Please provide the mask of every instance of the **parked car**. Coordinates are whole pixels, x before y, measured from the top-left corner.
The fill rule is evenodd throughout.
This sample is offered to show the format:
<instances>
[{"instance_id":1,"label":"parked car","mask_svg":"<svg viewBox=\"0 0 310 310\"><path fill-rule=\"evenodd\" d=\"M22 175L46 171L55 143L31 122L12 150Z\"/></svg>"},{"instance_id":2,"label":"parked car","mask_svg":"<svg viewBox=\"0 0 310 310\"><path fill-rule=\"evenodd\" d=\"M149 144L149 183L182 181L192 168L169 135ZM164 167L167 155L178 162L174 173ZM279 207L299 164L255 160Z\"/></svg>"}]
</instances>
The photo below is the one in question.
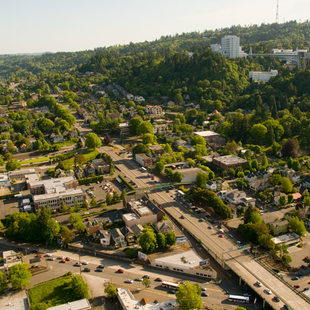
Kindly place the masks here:
<instances>
[{"instance_id":1,"label":"parked car","mask_svg":"<svg viewBox=\"0 0 310 310\"><path fill-rule=\"evenodd\" d=\"M156 278L155 281L157 282L161 282L164 281L160 278Z\"/></svg>"},{"instance_id":2,"label":"parked car","mask_svg":"<svg viewBox=\"0 0 310 310\"><path fill-rule=\"evenodd\" d=\"M209 296L207 292L203 291L201 292L201 296L206 297L208 297Z\"/></svg>"},{"instance_id":3,"label":"parked car","mask_svg":"<svg viewBox=\"0 0 310 310\"><path fill-rule=\"evenodd\" d=\"M70 261L72 259L70 257L66 257L65 259L66 261Z\"/></svg>"},{"instance_id":4,"label":"parked car","mask_svg":"<svg viewBox=\"0 0 310 310\"><path fill-rule=\"evenodd\" d=\"M302 290L304 291L308 291L309 289L309 287L307 287Z\"/></svg>"},{"instance_id":5,"label":"parked car","mask_svg":"<svg viewBox=\"0 0 310 310\"><path fill-rule=\"evenodd\" d=\"M130 284L134 283L132 282L134 281L130 279L127 279L123 282Z\"/></svg>"},{"instance_id":6,"label":"parked car","mask_svg":"<svg viewBox=\"0 0 310 310\"><path fill-rule=\"evenodd\" d=\"M262 286L261 282L257 281L255 284L256 286L261 287Z\"/></svg>"},{"instance_id":7,"label":"parked car","mask_svg":"<svg viewBox=\"0 0 310 310\"><path fill-rule=\"evenodd\" d=\"M296 284L295 283L294 288L300 288L300 285Z\"/></svg>"},{"instance_id":8,"label":"parked car","mask_svg":"<svg viewBox=\"0 0 310 310\"><path fill-rule=\"evenodd\" d=\"M72 266L79 267L81 266L81 263L80 262L77 262Z\"/></svg>"},{"instance_id":9,"label":"parked car","mask_svg":"<svg viewBox=\"0 0 310 310\"><path fill-rule=\"evenodd\" d=\"M271 295L272 293L270 289L266 288L264 291L266 294Z\"/></svg>"},{"instance_id":10,"label":"parked car","mask_svg":"<svg viewBox=\"0 0 310 310\"><path fill-rule=\"evenodd\" d=\"M36 257L40 258L44 257L40 254L37 254Z\"/></svg>"},{"instance_id":11,"label":"parked car","mask_svg":"<svg viewBox=\"0 0 310 310\"><path fill-rule=\"evenodd\" d=\"M88 265L88 262L86 261L82 261L82 265Z\"/></svg>"},{"instance_id":12,"label":"parked car","mask_svg":"<svg viewBox=\"0 0 310 310\"><path fill-rule=\"evenodd\" d=\"M66 263L66 260L62 259L61 258L60 263Z\"/></svg>"},{"instance_id":13,"label":"parked car","mask_svg":"<svg viewBox=\"0 0 310 310\"><path fill-rule=\"evenodd\" d=\"M87 267L82 270L85 272L90 272L90 268Z\"/></svg>"},{"instance_id":14,"label":"parked car","mask_svg":"<svg viewBox=\"0 0 310 310\"><path fill-rule=\"evenodd\" d=\"M142 282L143 280L144 279L140 277L136 277L135 280L135 281Z\"/></svg>"},{"instance_id":15,"label":"parked car","mask_svg":"<svg viewBox=\"0 0 310 310\"><path fill-rule=\"evenodd\" d=\"M224 238L224 235L223 234L219 234L219 238Z\"/></svg>"},{"instance_id":16,"label":"parked car","mask_svg":"<svg viewBox=\"0 0 310 310\"><path fill-rule=\"evenodd\" d=\"M47 260L50 261L54 261L55 259L55 257L48 257Z\"/></svg>"},{"instance_id":17,"label":"parked car","mask_svg":"<svg viewBox=\"0 0 310 310\"><path fill-rule=\"evenodd\" d=\"M97 272L103 272L103 269L99 268L98 268L94 271Z\"/></svg>"},{"instance_id":18,"label":"parked car","mask_svg":"<svg viewBox=\"0 0 310 310\"><path fill-rule=\"evenodd\" d=\"M274 296L273 301L278 302L281 300L276 296Z\"/></svg>"},{"instance_id":19,"label":"parked car","mask_svg":"<svg viewBox=\"0 0 310 310\"><path fill-rule=\"evenodd\" d=\"M126 272L122 269L120 268L116 271L119 273L123 273Z\"/></svg>"},{"instance_id":20,"label":"parked car","mask_svg":"<svg viewBox=\"0 0 310 310\"><path fill-rule=\"evenodd\" d=\"M104 269L104 265L101 264L96 267L99 269Z\"/></svg>"},{"instance_id":21,"label":"parked car","mask_svg":"<svg viewBox=\"0 0 310 310\"><path fill-rule=\"evenodd\" d=\"M145 279L145 278L149 279L151 278L147 275L145 275L141 278Z\"/></svg>"}]
</instances>

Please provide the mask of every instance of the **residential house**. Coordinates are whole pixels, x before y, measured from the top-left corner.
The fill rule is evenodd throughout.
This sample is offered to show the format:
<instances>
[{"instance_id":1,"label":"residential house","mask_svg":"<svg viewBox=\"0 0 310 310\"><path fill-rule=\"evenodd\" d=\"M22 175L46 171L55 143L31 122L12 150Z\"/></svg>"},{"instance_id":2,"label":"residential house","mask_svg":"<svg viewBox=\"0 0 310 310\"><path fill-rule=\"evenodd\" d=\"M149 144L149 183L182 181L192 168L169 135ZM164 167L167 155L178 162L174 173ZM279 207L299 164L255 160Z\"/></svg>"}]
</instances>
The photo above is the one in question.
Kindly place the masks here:
<instances>
[{"instance_id":1,"label":"residential house","mask_svg":"<svg viewBox=\"0 0 310 310\"><path fill-rule=\"evenodd\" d=\"M100 158L96 159L95 158L92 162L92 164L95 169L96 173L100 175L105 174L110 172L110 168L111 168L110 164L106 163L104 159Z\"/></svg>"},{"instance_id":2,"label":"residential house","mask_svg":"<svg viewBox=\"0 0 310 310\"><path fill-rule=\"evenodd\" d=\"M108 230L104 230L100 229L101 230L97 230L94 237L95 239L99 240L100 244L106 246L110 245L111 235L109 231Z\"/></svg>"},{"instance_id":3,"label":"residential house","mask_svg":"<svg viewBox=\"0 0 310 310\"><path fill-rule=\"evenodd\" d=\"M88 163L85 168L84 170L86 175L87 176L91 176L95 174L96 172L96 170L93 164L92 163Z\"/></svg>"},{"instance_id":4,"label":"residential house","mask_svg":"<svg viewBox=\"0 0 310 310\"><path fill-rule=\"evenodd\" d=\"M164 149L161 145L157 144L156 145L152 145L148 146L149 149L153 154L158 155L162 154L164 150Z\"/></svg>"},{"instance_id":5,"label":"residential house","mask_svg":"<svg viewBox=\"0 0 310 310\"><path fill-rule=\"evenodd\" d=\"M115 228L110 231L111 237L115 244L115 247L125 247L127 244L124 236L119 228Z\"/></svg>"},{"instance_id":6,"label":"residential house","mask_svg":"<svg viewBox=\"0 0 310 310\"><path fill-rule=\"evenodd\" d=\"M155 223L154 228L155 226L155 230L159 233L167 234L169 232L174 230L172 222L169 220L162 220L162 221Z\"/></svg>"},{"instance_id":7,"label":"residential house","mask_svg":"<svg viewBox=\"0 0 310 310\"><path fill-rule=\"evenodd\" d=\"M218 185L216 181L208 181L206 184L206 189L211 190L215 192L218 190Z\"/></svg>"},{"instance_id":8,"label":"residential house","mask_svg":"<svg viewBox=\"0 0 310 310\"><path fill-rule=\"evenodd\" d=\"M133 232L136 238L138 238L143 230L144 230L144 227L140 224L136 224L132 226L131 229Z\"/></svg>"},{"instance_id":9,"label":"residential house","mask_svg":"<svg viewBox=\"0 0 310 310\"><path fill-rule=\"evenodd\" d=\"M164 134L170 131L169 129L169 125L166 121L165 123L153 123L153 133L156 134Z\"/></svg>"},{"instance_id":10,"label":"residential house","mask_svg":"<svg viewBox=\"0 0 310 310\"><path fill-rule=\"evenodd\" d=\"M255 206L256 200L256 199L251 197L247 197L246 193L242 191L236 190L225 190L221 191L216 194L219 198L224 199L227 203L240 206L241 205L246 206L250 205Z\"/></svg>"},{"instance_id":11,"label":"residential house","mask_svg":"<svg viewBox=\"0 0 310 310\"><path fill-rule=\"evenodd\" d=\"M54 134L53 132L50 136L50 138L53 142L54 143L59 143L63 141L64 140L63 136Z\"/></svg>"},{"instance_id":12,"label":"residential house","mask_svg":"<svg viewBox=\"0 0 310 310\"><path fill-rule=\"evenodd\" d=\"M121 123L119 124L120 136L125 136L129 135L130 132L129 127L129 123L127 122L123 122L125 123Z\"/></svg>"},{"instance_id":13,"label":"residential house","mask_svg":"<svg viewBox=\"0 0 310 310\"><path fill-rule=\"evenodd\" d=\"M155 106L151 105L147 105L146 107L145 105L145 111L147 114L162 115L163 113L163 111L161 107L157 105Z\"/></svg>"},{"instance_id":14,"label":"residential house","mask_svg":"<svg viewBox=\"0 0 310 310\"><path fill-rule=\"evenodd\" d=\"M213 157L213 164L221 168L226 170L227 169L232 168L234 169L238 167L244 167L247 162L248 161L244 159L234 155L227 155L223 156Z\"/></svg>"},{"instance_id":15,"label":"residential house","mask_svg":"<svg viewBox=\"0 0 310 310\"><path fill-rule=\"evenodd\" d=\"M131 228L126 226L123 226L121 229L121 231L125 238L128 244L130 244L134 243L135 239L135 235Z\"/></svg>"}]
</instances>

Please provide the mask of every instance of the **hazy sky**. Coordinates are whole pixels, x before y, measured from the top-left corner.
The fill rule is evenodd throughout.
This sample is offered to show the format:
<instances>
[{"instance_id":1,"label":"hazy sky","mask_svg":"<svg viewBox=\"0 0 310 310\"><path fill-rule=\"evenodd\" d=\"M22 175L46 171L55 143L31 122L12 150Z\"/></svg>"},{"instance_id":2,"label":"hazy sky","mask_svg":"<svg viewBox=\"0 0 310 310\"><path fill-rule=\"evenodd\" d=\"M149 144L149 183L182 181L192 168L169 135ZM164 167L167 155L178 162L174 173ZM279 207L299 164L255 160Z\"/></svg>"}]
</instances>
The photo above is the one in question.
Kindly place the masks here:
<instances>
[{"instance_id":1,"label":"hazy sky","mask_svg":"<svg viewBox=\"0 0 310 310\"><path fill-rule=\"evenodd\" d=\"M156 39L163 35L219 28L237 24L244 25L267 23L275 22L277 0L137 0L0 0L0 54L9 53L16 53L70 51L82 50L105 46ZM279 22L293 20L304 21L310 18L310 0L279 0Z\"/></svg>"}]
</instances>

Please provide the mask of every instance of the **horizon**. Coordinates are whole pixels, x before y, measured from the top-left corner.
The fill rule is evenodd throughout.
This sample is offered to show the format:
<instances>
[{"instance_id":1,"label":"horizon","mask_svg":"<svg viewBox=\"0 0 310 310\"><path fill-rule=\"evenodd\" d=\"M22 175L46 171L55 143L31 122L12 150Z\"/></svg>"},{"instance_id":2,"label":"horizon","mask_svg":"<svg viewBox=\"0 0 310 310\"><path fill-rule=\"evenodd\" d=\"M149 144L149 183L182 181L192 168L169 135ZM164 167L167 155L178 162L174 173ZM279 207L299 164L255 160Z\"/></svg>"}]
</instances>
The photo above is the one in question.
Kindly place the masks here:
<instances>
[{"instance_id":1,"label":"horizon","mask_svg":"<svg viewBox=\"0 0 310 310\"><path fill-rule=\"evenodd\" d=\"M2 43L0 50L0 55L36 54L93 50L99 47L106 47L155 40L163 36L173 36L177 34L227 28L236 25L252 25L271 24L276 22L276 0L261 0L258 4L244 0L237 0L233 3L227 0L220 0L216 2L209 0L194 0L190 3L185 0L159 0L155 3L146 3L141 0L122 0L116 3L111 3L106 0L90 0L87 4L81 0L55 0L51 3L43 3L38 0L3 0L0 22L0 36ZM306 0L297 0L293 2L289 0L281 0L279 6L279 23L290 21L300 22L309 20L307 13L310 9L310 2Z\"/></svg>"}]
</instances>

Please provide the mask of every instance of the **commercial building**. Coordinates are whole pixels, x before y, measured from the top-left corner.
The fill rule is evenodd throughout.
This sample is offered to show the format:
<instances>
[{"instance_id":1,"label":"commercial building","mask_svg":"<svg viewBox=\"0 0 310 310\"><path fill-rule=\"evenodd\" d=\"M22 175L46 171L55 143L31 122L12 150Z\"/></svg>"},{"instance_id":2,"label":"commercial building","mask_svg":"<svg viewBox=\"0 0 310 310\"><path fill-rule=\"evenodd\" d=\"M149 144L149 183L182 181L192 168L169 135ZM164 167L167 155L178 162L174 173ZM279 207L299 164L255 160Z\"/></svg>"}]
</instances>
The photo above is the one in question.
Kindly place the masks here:
<instances>
[{"instance_id":1,"label":"commercial building","mask_svg":"<svg viewBox=\"0 0 310 310\"><path fill-rule=\"evenodd\" d=\"M91 307L89 301L86 299L80 299L82 300L78 300L64 304L48 308L46 309L49 310L87 310L91 309Z\"/></svg>"},{"instance_id":2,"label":"commercial building","mask_svg":"<svg viewBox=\"0 0 310 310\"><path fill-rule=\"evenodd\" d=\"M127 203L127 209L131 212L126 214L124 213L122 217L124 221L126 226L131 227L135 225L144 225L148 223L152 223L154 224L161 220L165 213L156 205L145 197L141 198L143 199L138 200L134 200Z\"/></svg>"},{"instance_id":3,"label":"commercial building","mask_svg":"<svg viewBox=\"0 0 310 310\"><path fill-rule=\"evenodd\" d=\"M6 173L2 173L4 174L0 174L0 188L3 187L9 187L11 185L8 174Z\"/></svg>"},{"instance_id":4,"label":"commercial building","mask_svg":"<svg viewBox=\"0 0 310 310\"><path fill-rule=\"evenodd\" d=\"M35 169L31 168L29 169L24 169L13 171L12 170L9 174L11 180L21 179L24 178L28 175L32 174L36 174Z\"/></svg>"},{"instance_id":5,"label":"commercial building","mask_svg":"<svg viewBox=\"0 0 310 310\"><path fill-rule=\"evenodd\" d=\"M49 207L52 209L56 209L61 207L63 202L70 207L75 205L77 203L81 204L85 199L85 192L81 189L76 189L77 184L78 186L77 180L70 176L71 177L55 178L46 180L42 180L31 182L27 182L28 187L32 195L33 200L35 208Z\"/></svg>"},{"instance_id":6,"label":"commercial building","mask_svg":"<svg viewBox=\"0 0 310 310\"><path fill-rule=\"evenodd\" d=\"M227 155L223 156L213 157L213 164L221 168L222 169L227 169L232 168L234 169L240 166L240 167L244 167L247 162L248 161L244 159L234 155Z\"/></svg>"},{"instance_id":7,"label":"commercial building","mask_svg":"<svg viewBox=\"0 0 310 310\"><path fill-rule=\"evenodd\" d=\"M250 71L249 74L249 79L253 82L259 82L257 83L263 82L261 81L268 82L272 76L273 77L274 77L278 75L278 71L276 70L270 70L270 72L262 71Z\"/></svg>"},{"instance_id":8,"label":"commercial building","mask_svg":"<svg viewBox=\"0 0 310 310\"><path fill-rule=\"evenodd\" d=\"M199 132L194 132L194 135L198 135L202 137L207 141L205 142L215 142L220 136L221 135L217 133L212 131L197 131Z\"/></svg>"},{"instance_id":9,"label":"commercial building","mask_svg":"<svg viewBox=\"0 0 310 310\"><path fill-rule=\"evenodd\" d=\"M169 270L182 273L204 278L217 279L217 272L209 265L208 260L204 260L196 254L192 249L188 251L164 257L157 258L151 261L151 265L158 268Z\"/></svg>"},{"instance_id":10,"label":"commercial building","mask_svg":"<svg viewBox=\"0 0 310 310\"><path fill-rule=\"evenodd\" d=\"M130 310L134 309L141 310L177 310L178 306L175 300L171 300L159 303L148 303L146 299L139 300L135 299L130 290L123 288L117 288L118 295L117 296L121 306L123 310Z\"/></svg>"},{"instance_id":11,"label":"commercial building","mask_svg":"<svg viewBox=\"0 0 310 310\"><path fill-rule=\"evenodd\" d=\"M141 153L140 154L136 154L135 157L136 162L140 164L143 167L151 167L153 164L153 159L146 155L147 154Z\"/></svg>"},{"instance_id":12,"label":"commercial building","mask_svg":"<svg viewBox=\"0 0 310 310\"><path fill-rule=\"evenodd\" d=\"M234 35L225 35L221 40L221 45L217 44L212 44L211 47L212 51L215 52L221 53L224 57L231 58L233 59L243 57L247 57L247 54L241 49L240 44L240 38Z\"/></svg>"},{"instance_id":13,"label":"commercial building","mask_svg":"<svg viewBox=\"0 0 310 310\"><path fill-rule=\"evenodd\" d=\"M272 238L272 240L276 245L285 244L289 246L292 246L298 244L301 240L299 235L295 233L290 233L282 235Z\"/></svg>"},{"instance_id":14,"label":"commercial building","mask_svg":"<svg viewBox=\"0 0 310 310\"><path fill-rule=\"evenodd\" d=\"M196 167L192 167L194 168L180 169L174 170L180 172L182 175L182 183L195 183L197 178L198 173L201 172L205 172L201 169Z\"/></svg>"}]
</instances>

